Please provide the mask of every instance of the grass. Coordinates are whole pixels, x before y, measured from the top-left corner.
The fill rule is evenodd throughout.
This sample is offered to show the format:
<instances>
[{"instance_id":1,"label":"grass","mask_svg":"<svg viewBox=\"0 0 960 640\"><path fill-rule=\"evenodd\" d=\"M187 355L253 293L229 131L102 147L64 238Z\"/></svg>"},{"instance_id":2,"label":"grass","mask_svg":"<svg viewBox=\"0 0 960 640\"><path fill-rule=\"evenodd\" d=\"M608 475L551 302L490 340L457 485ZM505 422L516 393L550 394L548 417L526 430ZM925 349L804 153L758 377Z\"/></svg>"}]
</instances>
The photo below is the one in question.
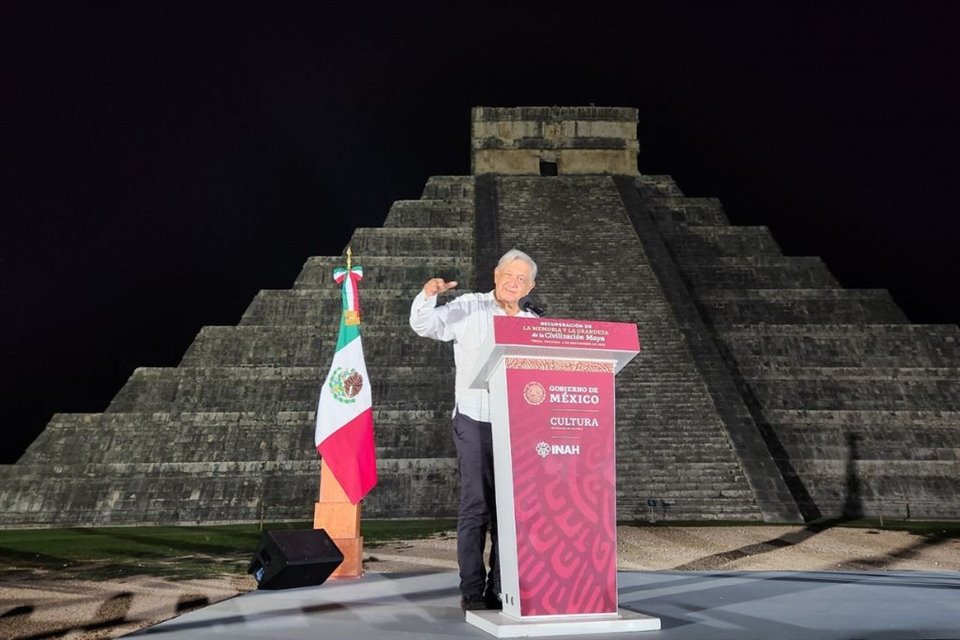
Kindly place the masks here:
<instances>
[{"instance_id":1,"label":"grass","mask_svg":"<svg viewBox=\"0 0 960 640\"><path fill-rule=\"evenodd\" d=\"M212 526L178 526L0 530L0 578L26 578L55 572L59 579L101 580L143 575L173 579L187 579L246 575L247 566L260 540L261 530L256 523ZM455 523L452 519L437 520L365 520L363 524L364 548L371 551L390 541L416 539L439 535L454 535ZM839 526L870 529L906 531L919 536L938 538L960 538L960 523L898 521L858 520L823 520L804 525L813 530ZM746 526L771 524L736 521L707 521L703 522L620 522L624 526ZM303 529L312 527L310 522L268 523L264 529Z\"/></svg>"},{"instance_id":2,"label":"grass","mask_svg":"<svg viewBox=\"0 0 960 640\"><path fill-rule=\"evenodd\" d=\"M25 578L54 571L62 579L113 579L136 575L145 575L175 579L189 579L234 575L243 576L261 537L260 527L255 524L213 526L178 526L0 530L0 578ZM451 531L456 525L452 520L415 520L407 521L372 520L363 522L364 548L374 548L388 541L422 538ZM312 522L296 523L272 523L265 525L264 529L296 529L311 528Z\"/></svg>"}]
</instances>

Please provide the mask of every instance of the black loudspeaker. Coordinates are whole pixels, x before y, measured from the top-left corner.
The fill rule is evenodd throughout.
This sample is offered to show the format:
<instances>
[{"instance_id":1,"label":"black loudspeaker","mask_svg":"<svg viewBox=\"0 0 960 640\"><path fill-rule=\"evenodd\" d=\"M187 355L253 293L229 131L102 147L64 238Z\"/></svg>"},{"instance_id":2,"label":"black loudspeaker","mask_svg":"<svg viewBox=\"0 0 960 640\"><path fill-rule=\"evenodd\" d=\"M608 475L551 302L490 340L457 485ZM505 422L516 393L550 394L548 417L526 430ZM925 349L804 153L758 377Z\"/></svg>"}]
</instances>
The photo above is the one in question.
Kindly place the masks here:
<instances>
[{"instance_id":1,"label":"black loudspeaker","mask_svg":"<svg viewBox=\"0 0 960 640\"><path fill-rule=\"evenodd\" d=\"M263 531L260 542L247 570L257 581L259 589L280 589L322 584L343 561L344 557L339 549L323 529L306 529L304 530L273 530Z\"/></svg>"}]
</instances>

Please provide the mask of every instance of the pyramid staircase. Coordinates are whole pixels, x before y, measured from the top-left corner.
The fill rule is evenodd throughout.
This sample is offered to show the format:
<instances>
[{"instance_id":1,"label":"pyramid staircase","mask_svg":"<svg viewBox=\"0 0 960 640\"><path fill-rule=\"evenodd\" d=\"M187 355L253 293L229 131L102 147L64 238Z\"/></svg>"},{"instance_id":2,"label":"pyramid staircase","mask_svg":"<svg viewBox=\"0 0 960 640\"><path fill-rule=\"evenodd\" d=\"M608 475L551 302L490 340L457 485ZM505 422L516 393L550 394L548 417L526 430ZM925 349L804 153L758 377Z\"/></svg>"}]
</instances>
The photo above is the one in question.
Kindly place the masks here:
<instances>
[{"instance_id":1,"label":"pyramid staircase","mask_svg":"<svg viewBox=\"0 0 960 640\"><path fill-rule=\"evenodd\" d=\"M204 326L176 367L137 369L102 414L57 414L16 464L1 468L0 512L6 526L151 523L206 523L269 520L310 520L318 491L319 465L312 439L318 391L333 355L340 312L339 288L332 280L332 268L345 262L339 257L310 257L290 290L261 290L236 326ZM423 281L438 273L468 284L474 279L472 177L434 177L427 183L421 200L395 202L382 229L357 228L350 244L366 269L362 289L365 352L376 405L375 415L381 482L366 503L367 513L382 517L451 515L456 499L454 448L448 435L453 368L447 345L417 339L406 324L410 300Z\"/></svg>"},{"instance_id":2,"label":"pyramid staircase","mask_svg":"<svg viewBox=\"0 0 960 640\"><path fill-rule=\"evenodd\" d=\"M474 110L474 165L478 175L432 177L418 200L394 202L382 228L358 228L349 245L366 273L361 286L364 346L372 387L380 483L364 501L367 518L453 516L457 506L457 475L450 427L453 393L453 362L451 345L418 338L408 327L409 302L426 279L437 276L460 281L456 291L489 290L493 264L511 246L528 251L541 267L535 297L551 316L637 323L644 350L617 377L618 517L622 520L722 520L795 522L823 517L960 518L960 330L954 325L911 325L885 290L844 290L818 258L784 256L766 227L730 225L717 199L686 197L669 176L637 176L629 167L637 149L633 109L585 107ZM259 291L236 327L203 327L176 367L137 369L102 414L57 414L16 464L0 466L0 525L9 526L310 521L320 472L313 441L315 406L335 348L341 302L331 271L343 257L312 257L289 289Z\"/></svg>"},{"instance_id":3,"label":"pyramid staircase","mask_svg":"<svg viewBox=\"0 0 960 640\"><path fill-rule=\"evenodd\" d=\"M704 333L713 340L806 519L881 516L889 518L950 519L960 518L960 329L955 325L911 325L886 290L842 288L819 258L785 257L766 227L730 226L717 199L684 197L670 178L640 179L638 189L645 211L654 222L704 323Z\"/></svg>"}]
</instances>

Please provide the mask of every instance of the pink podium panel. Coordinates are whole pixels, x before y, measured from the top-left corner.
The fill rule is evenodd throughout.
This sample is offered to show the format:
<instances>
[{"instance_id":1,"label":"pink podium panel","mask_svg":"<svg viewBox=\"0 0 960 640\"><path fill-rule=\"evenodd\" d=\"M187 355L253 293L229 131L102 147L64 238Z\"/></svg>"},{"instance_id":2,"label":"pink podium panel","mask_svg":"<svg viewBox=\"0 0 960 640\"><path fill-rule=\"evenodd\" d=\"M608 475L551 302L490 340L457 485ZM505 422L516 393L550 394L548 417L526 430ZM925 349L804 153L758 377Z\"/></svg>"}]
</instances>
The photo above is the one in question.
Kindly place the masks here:
<instances>
[{"instance_id":1,"label":"pink podium panel","mask_svg":"<svg viewBox=\"0 0 960 640\"><path fill-rule=\"evenodd\" d=\"M507 357L505 361L516 537L521 616L617 613L616 543L615 414L613 364L609 362Z\"/></svg>"}]
</instances>

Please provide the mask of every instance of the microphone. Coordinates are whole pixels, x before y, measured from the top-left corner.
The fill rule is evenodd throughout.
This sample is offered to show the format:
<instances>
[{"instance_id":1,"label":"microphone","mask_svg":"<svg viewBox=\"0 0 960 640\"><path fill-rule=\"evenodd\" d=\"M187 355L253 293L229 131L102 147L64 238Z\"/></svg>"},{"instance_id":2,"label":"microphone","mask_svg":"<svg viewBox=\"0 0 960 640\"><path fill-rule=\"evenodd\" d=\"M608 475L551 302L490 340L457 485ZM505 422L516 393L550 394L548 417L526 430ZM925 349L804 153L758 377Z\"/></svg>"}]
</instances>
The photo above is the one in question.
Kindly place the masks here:
<instances>
[{"instance_id":1,"label":"microphone","mask_svg":"<svg viewBox=\"0 0 960 640\"><path fill-rule=\"evenodd\" d=\"M521 309L528 312L532 313L538 317L544 317L544 309L538 306L528 297L524 297L521 301Z\"/></svg>"}]
</instances>

